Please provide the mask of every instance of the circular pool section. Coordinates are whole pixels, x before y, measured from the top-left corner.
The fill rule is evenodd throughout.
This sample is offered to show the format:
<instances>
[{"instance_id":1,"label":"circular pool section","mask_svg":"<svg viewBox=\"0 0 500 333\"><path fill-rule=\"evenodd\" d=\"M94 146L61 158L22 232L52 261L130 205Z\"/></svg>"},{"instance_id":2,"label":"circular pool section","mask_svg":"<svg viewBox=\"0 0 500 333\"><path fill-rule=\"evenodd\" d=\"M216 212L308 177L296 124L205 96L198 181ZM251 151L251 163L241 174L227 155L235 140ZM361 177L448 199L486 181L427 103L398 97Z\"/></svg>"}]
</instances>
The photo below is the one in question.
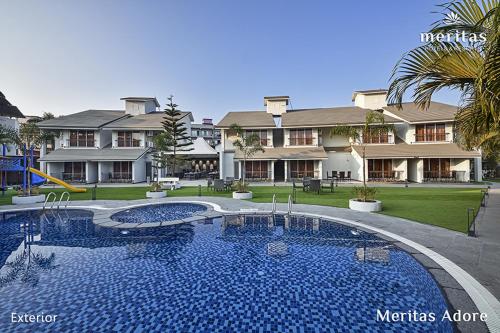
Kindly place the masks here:
<instances>
[{"instance_id":1,"label":"circular pool section","mask_svg":"<svg viewBox=\"0 0 500 333\"><path fill-rule=\"evenodd\" d=\"M162 227L118 229L96 226L87 213L62 211L52 212L43 217L37 212L10 214L0 218L2 230L7 231L0 240L3 250L0 263L0 332L26 332L26 326L9 321L11 313L58 314L56 322L30 324L30 330L38 332L109 332L113 331L182 332L402 332L453 332L453 325L446 320L389 322L377 319L377 310L395 313L435 313L439 319L449 307L441 290L427 270L408 253L375 235L328 220L299 216L231 216ZM32 227L24 230L18 226L28 220ZM140 208L162 209L160 205Z\"/></svg>"},{"instance_id":2,"label":"circular pool section","mask_svg":"<svg viewBox=\"0 0 500 333\"><path fill-rule=\"evenodd\" d=\"M111 220L124 223L150 223L171 221L184 219L206 211L207 207L201 204L185 203L167 203L165 204L150 205L133 208L118 212L112 215Z\"/></svg>"}]
</instances>

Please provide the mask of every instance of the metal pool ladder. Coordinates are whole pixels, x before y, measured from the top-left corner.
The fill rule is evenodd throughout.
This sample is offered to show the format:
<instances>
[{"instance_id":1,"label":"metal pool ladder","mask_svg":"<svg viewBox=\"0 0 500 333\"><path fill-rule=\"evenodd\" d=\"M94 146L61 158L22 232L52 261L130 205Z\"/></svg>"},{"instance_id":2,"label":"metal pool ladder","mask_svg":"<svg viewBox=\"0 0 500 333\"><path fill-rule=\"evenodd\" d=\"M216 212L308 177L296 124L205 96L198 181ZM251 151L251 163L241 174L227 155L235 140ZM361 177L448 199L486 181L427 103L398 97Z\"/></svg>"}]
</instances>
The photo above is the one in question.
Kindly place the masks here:
<instances>
[{"instance_id":1,"label":"metal pool ladder","mask_svg":"<svg viewBox=\"0 0 500 333\"><path fill-rule=\"evenodd\" d=\"M62 193L60 197L59 202L57 206L57 209L59 209L61 205L61 203L65 195L67 195L67 196L66 200L64 204L64 208L66 208L70 199L70 195L69 192L66 191Z\"/></svg>"},{"instance_id":2,"label":"metal pool ladder","mask_svg":"<svg viewBox=\"0 0 500 333\"><path fill-rule=\"evenodd\" d=\"M54 192L50 192L47 196L43 205L42 210L45 210L46 207L48 202L52 195L54 197L52 201L51 200L51 204L50 208L52 208L54 205L55 201L57 198L56 194Z\"/></svg>"},{"instance_id":3,"label":"metal pool ladder","mask_svg":"<svg viewBox=\"0 0 500 333\"><path fill-rule=\"evenodd\" d=\"M292 197L292 195L289 195L288 200L288 215L291 215L293 202Z\"/></svg>"},{"instance_id":4,"label":"metal pool ladder","mask_svg":"<svg viewBox=\"0 0 500 333\"><path fill-rule=\"evenodd\" d=\"M276 194L273 194L272 205L272 214L274 215L276 211Z\"/></svg>"}]
</instances>

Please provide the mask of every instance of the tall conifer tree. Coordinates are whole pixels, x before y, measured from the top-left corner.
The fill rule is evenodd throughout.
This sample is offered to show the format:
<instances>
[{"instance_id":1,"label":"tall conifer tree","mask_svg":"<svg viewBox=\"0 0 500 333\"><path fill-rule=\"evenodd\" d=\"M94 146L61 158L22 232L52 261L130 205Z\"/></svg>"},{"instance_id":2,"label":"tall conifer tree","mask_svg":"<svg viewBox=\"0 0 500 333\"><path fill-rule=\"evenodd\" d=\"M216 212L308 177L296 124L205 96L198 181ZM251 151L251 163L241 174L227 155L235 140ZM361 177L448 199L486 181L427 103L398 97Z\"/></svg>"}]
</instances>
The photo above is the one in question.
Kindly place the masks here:
<instances>
[{"instance_id":1,"label":"tall conifer tree","mask_svg":"<svg viewBox=\"0 0 500 333\"><path fill-rule=\"evenodd\" d=\"M173 97L172 95L168 98L168 102L164 111L165 115L163 118L162 124L164 129L164 135L170 138L170 144L166 147L166 151L170 156L171 172L174 177L175 175L177 162L183 161L185 157L178 154L193 150L190 133L187 132L187 129L184 124L184 119L188 114L183 114L177 107L179 106L173 102Z\"/></svg>"}]
</instances>

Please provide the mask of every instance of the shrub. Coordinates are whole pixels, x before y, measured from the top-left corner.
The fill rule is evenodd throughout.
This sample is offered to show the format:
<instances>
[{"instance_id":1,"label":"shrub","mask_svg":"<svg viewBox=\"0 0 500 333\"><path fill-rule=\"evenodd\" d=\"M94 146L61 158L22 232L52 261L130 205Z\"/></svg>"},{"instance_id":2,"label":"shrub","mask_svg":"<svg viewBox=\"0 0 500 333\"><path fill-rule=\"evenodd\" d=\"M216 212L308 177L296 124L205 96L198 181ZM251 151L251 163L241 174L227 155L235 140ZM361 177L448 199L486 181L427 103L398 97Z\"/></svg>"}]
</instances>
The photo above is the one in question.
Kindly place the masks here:
<instances>
[{"instance_id":1,"label":"shrub","mask_svg":"<svg viewBox=\"0 0 500 333\"><path fill-rule=\"evenodd\" d=\"M376 193L377 192L376 188L370 187L354 187L353 190L354 194L359 201L365 201L363 202L369 201L373 201Z\"/></svg>"},{"instance_id":2,"label":"shrub","mask_svg":"<svg viewBox=\"0 0 500 333\"><path fill-rule=\"evenodd\" d=\"M151 190L149 191L154 192L160 192L162 191L161 186L161 184L157 182L153 182L150 187Z\"/></svg>"},{"instance_id":3,"label":"shrub","mask_svg":"<svg viewBox=\"0 0 500 333\"><path fill-rule=\"evenodd\" d=\"M233 185L237 192L241 193L248 192L248 183L241 180L234 182L234 185Z\"/></svg>"}]
</instances>

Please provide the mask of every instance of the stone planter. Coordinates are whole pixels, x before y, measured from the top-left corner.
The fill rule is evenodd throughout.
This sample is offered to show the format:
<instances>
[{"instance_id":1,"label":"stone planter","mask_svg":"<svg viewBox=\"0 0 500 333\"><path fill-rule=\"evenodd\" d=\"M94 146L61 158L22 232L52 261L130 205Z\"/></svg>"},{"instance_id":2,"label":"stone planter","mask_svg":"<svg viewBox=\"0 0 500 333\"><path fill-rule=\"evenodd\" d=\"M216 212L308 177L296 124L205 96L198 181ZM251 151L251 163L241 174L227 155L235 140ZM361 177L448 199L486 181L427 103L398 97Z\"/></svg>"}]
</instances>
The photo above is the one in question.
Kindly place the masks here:
<instances>
[{"instance_id":1,"label":"stone planter","mask_svg":"<svg viewBox=\"0 0 500 333\"><path fill-rule=\"evenodd\" d=\"M13 196L12 199L12 204L16 205L27 204L43 203L45 200L45 194L39 194L41 195L23 196Z\"/></svg>"},{"instance_id":2,"label":"stone planter","mask_svg":"<svg viewBox=\"0 0 500 333\"><path fill-rule=\"evenodd\" d=\"M161 191L157 192L147 191L146 193L146 197L149 198L156 199L166 197L167 195L166 191Z\"/></svg>"},{"instance_id":3,"label":"stone planter","mask_svg":"<svg viewBox=\"0 0 500 333\"><path fill-rule=\"evenodd\" d=\"M251 192L235 192L237 191L233 192L233 199L252 199L253 195L253 193Z\"/></svg>"},{"instance_id":4,"label":"stone planter","mask_svg":"<svg viewBox=\"0 0 500 333\"><path fill-rule=\"evenodd\" d=\"M353 210L365 212L378 212L382 210L382 202L378 200L374 200L369 202L358 201L357 199L350 199L349 202L349 208Z\"/></svg>"}]
</instances>

